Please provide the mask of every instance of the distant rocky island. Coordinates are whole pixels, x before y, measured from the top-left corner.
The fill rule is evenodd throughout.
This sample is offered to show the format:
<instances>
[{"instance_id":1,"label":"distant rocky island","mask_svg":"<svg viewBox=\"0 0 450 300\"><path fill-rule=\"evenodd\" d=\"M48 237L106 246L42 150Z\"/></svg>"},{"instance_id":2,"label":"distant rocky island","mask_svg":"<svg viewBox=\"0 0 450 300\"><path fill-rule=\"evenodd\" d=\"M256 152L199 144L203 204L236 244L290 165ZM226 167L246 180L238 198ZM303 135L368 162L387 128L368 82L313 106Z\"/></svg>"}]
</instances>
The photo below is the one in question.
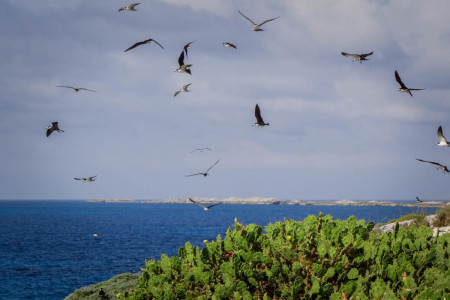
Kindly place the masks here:
<instances>
[{"instance_id":1,"label":"distant rocky island","mask_svg":"<svg viewBox=\"0 0 450 300\"><path fill-rule=\"evenodd\" d=\"M293 200L280 200L275 198L253 197L248 198L232 197L223 199L215 198L191 197L196 201L202 203L212 203L235 204L264 205L311 205L334 206L386 206L421 207L444 207L449 205L450 201L424 201L420 203L413 201L411 203L398 201L376 201L378 200L364 201L343 200L331 201L315 201ZM153 200L141 200L119 199L91 199L86 202L97 202L120 203L148 203L152 204L157 203L191 203L187 198L173 198L175 199Z\"/></svg>"}]
</instances>

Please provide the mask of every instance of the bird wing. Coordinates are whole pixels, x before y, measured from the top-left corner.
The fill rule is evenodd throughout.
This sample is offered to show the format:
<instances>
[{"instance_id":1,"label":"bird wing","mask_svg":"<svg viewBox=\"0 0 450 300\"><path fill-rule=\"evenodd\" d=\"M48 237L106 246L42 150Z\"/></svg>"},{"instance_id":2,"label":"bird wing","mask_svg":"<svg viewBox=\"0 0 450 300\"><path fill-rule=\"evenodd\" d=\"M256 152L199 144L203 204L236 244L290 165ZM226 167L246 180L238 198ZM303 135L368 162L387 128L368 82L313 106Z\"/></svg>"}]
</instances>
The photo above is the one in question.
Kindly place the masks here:
<instances>
[{"instance_id":1,"label":"bird wing","mask_svg":"<svg viewBox=\"0 0 450 300\"><path fill-rule=\"evenodd\" d=\"M341 52L342 55L348 57L348 56L355 57L359 56L360 55L347 53L345 52Z\"/></svg>"},{"instance_id":2,"label":"bird wing","mask_svg":"<svg viewBox=\"0 0 450 300\"><path fill-rule=\"evenodd\" d=\"M255 23L250 19L243 14L238 10L238 13L248 20L249 21L254 25L257 26L257 24Z\"/></svg>"},{"instance_id":3,"label":"bird wing","mask_svg":"<svg viewBox=\"0 0 450 300\"><path fill-rule=\"evenodd\" d=\"M202 204L195 201L190 198L188 198L191 202L195 204L204 208L208 208L206 206L202 205Z\"/></svg>"},{"instance_id":4,"label":"bird wing","mask_svg":"<svg viewBox=\"0 0 450 300\"><path fill-rule=\"evenodd\" d=\"M119 10L119 12L126 9L124 8L126 7L122 7L120 8L119 8L118 12Z\"/></svg>"},{"instance_id":5,"label":"bird wing","mask_svg":"<svg viewBox=\"0 0 450 300\"><path fill-rule=\"evenodd\" d=\"M183 90L187 90L187 88L193 83L188 83L190 84L187 84L183 86Z\"/></svg>"},{"instance_id":6,"label":"bird wing","mask_svg":"<svg viewBox=\"0 0 450 300\"><path fill-rule=\"evenodd\" d=\"M46 134L47 137L55 130L51 128L48 128Z\"/></svg>"},{"instance_id":7,"label":"bird wing","mask_svg":"<svg viewBox=\"0 0 450 300\"><path fill-rule=\"evenodd\" d=\"M184 65L184 51L182 51L178 59L178 62L180 67Z\"/></svg>"},{"instance_id":8,"label":"bird wing","mask_svg":"<svg viewBox=\"0 0 450 300\"><path fill-rule=\"evenodd\" d=\"M446 143L448 143L444 135L443 134L442 128L440 125L437 131L437 135L441 142Z\"/></svg>"},{"instance_id":9,"label":"bird wing","mask_svg":"<svg viewBox=\"0 0 450 300\"><path fill-rule=\"evenodd\" d=\"M207 173L220 161L220 157L211 167L210 166L206 172Z\"/></svg>"},{"instance_id":10,"label":"bird wing","mask_svg":"<svg viewBox=\"0 0 450 300\"><path fill-rule=\"evenodd\" d=\"M255 116L258 124L259 123L264 123L263 118L262 120L260 109L258 104L256 104L255 109Z\"/></svg>"},{"instance_id":11,"label":"bird wing","mask_svg":"<svg viewBox=\"0 0 450 300\"><path fill-rule=\"evenodd\" d=\"M175 92L174 97L178 95L181 91L182 90L179 90Z\"/></svg>"},{"instance_id":12,"label":"bird wing","mask_svg":"<svg viewBox=\"0 0 450 300\"><path fill-rule=\"evenodd\" d=\"M209 209L222 203L218 203L211 205L207 206L208 210Z\"/></svg>"},{"instance_id":13,"label":"bird wing","mask_svg":"<svg viewBox=\"0 0 450 300\"><path fill-rule=\"evenodd\" d=\"M135 9L133 8L141 3L134 3L132 5L131 3L128 7L131 9Z\"/></svg>"},{"instance_id":14,"label":"bird wing","mask_svg":"<svg viewBox=\"0 0 450 300\"><path fill-rule=\"evenodd\" d=\"M361 54L360 56L364 58L373 54L374 53L372 50L372 52L365 54Z\"/></svg>"},{"instance_id":15,"label":"bird wing","mask_svg":"<svg viewBox=\"0 0 450 300\"><path fill-rule=\"evenodd\" d=\"M204 173L197 173L195 174L187 175L184 177L189 177L199 175L204 175Z\"/></svg>"},{"instance_id":16,"label":"bird wing","mask_svg":"<svg viewBox=\"0 0 450 300\"><path fill-rule=\"evenodd\" d=\"M143 42L138 42L133 45L124 51L125 52L126 52L135 48L146 43L148 41L141 41Z\"/></svg>"},{"instance_id":17,"label":"bird wing","mask_svg":"<svg viewBox=\"0 0 450 300\"><path fill-rule=\"evenodd\" d=\"M191 46L189 45L195 41L192 41L188 43L183 47L183 49L186 55L186 58L188 58L188 48Z\"/></svg>"},{"instance_id":18,"label":"bird wing","mask_svg":"<svg viewBox=\"0 0 450 300\"><path fill-rule=\"evenodd\" d=\"M420 159L415 159L421 162L424 162L439 166L443 166L442 165L436 162L433 162Z\"/></svg>"},{"instance_id":19,"label":"bird wing","mask_svg":"<svg viewBox=\"0 0 450 300\"><path fill-rule=\"evenodd\" d=\"M82 180L82 178L73 178L76 180Z\"/></svg>"},{"instance_id":20,"label":"bird wing","mask_svg":"<svg viewBox=\"0 0 450 300\"><path fill-rule=\"evenodd\" d=\"M258 26L262 26L264 24L274 20L280 17L276 17L276 18L269 19L262 22L263 23L258 24Z\"/></svg>"},{"instance_id":21,"label":"bird wing","mask_svg":"<svg viewBox=\"0 0 450 300\"><path fill-rule=\"evenodd\" d=\"M97 92L95 90L91 90L86 88L79 88L79 90L84 90L93 92Z\"/></svg>"},{"instance_id":22,"label":"bird wing","mask_svg":"<svg viewBox=\"0 0 450 300\"><path fill-rule=\"evenodd\" d=\"M59 87L70 88L74 90L76 90L76 88L69 86L56 86Z\"/></svg>"},{"instance_id":23,"label":"bird wing","mask_svg":"<svg viewBox=\"0 0 450 300\"><path fill-rule=\"evenodd\" d=\"M407 88L402 81L397 71L395 69L395 78L397 82L398 82L401 87L401 88L405 89Z\"/></svg>"},{"instance_id":24,"label":"bird wing","mask_svg":"<svg viewBox=\"0 0 450 300\"><path fill-rule=\"evenodd\" d=\"M410 88L408 89L411 91L420 90L424 90L424 89Z\"/></svg>"},{"instance_id":25,"label":"bird wing","mask_svg":"<svg viewBox=\"0 0 450 300\"><path fill-rule=\"evenodd\" d=\"M152 41L158 45L163 49L164 49L162 45L157 42L156 40L152 39L149 40Z\"/></svg>"}]
</instances>

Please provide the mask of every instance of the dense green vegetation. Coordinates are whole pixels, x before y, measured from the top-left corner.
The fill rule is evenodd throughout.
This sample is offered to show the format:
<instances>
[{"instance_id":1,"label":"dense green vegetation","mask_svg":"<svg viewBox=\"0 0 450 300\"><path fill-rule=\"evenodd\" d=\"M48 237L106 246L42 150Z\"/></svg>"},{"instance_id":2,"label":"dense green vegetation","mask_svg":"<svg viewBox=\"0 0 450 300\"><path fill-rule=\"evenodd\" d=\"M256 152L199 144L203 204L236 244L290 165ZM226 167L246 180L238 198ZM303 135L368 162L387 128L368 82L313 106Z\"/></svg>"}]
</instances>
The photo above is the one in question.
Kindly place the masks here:
<instances>
[{"instance_id":1,"label":"dense green vegetation","mask_svg":"<svg viewBox=\"0 0 450 300\"><path fill-rule=\"evenodd\" d=\"M449 253L450 233L434 238L430 227L399 228L398 223L393 233L377 233L373 231L374 224L351 217L347 221L335 220L330 216L308 216L301 222L286 220L263 227L252 224L245 226L236 221L233 229L229 228L224 238L218 235L216 241L206 241L203 247L194 247L189 242L178 250L178 256L169 257L163 253L159 261L151 260L147 261L137 284L130 289L104 289L110 298L131 299L346 299L412 299L450 299L450 264ZM99 286L95 286L98 300Z\"/></svg>"},{"instance_id":2,"label":"dense green vegetation","mask_svg":"<svg viewBox=\"0 0 450 300\"><path fill-rule=\"evenodd\" d=\"M158 262L153 260L147 261L138 285L127 298L135 299L340 299L344 297L356 299L411 299L416 297L420 299L449 299L450 276L449 271L449 249L450 235L433 238L431 229L426 227L403 229L396 228L394 233L376 234L372 232L374 224L351 217L347 221L333 220L331 216L308 216L303 222L287 220L266 226L264 234L261 227L253 224L245 226L236 222L233 230L229 229L224 239L219 235L216 241L206 242L203 248L194 247L189 243L178 250L178 257L169 257L163 254Z\"/></svg>"}]
</instances>

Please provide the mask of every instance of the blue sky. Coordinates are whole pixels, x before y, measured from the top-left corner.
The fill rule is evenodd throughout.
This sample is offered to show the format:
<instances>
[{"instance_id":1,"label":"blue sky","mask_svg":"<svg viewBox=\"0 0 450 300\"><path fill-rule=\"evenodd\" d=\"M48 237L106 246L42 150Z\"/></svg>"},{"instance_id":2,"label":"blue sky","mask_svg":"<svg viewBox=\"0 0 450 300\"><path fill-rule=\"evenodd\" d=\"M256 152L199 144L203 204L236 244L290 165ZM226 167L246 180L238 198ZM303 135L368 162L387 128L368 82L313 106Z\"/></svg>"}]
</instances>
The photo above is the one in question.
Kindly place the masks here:
<instances>
[{"instance_id":1,"label":"blue sky","mask_svg":"<svg viewBox=\"0 0 450 300\"><path fill-rule=\"evenodd\" d=\"M6 0L0 12L1 57L0 146L0 199L80 199L105 198L150 199L200 197L269 197L304 200L342 199L381 200L409 199L450 200L450 177L429 164L418 162L415 158L450 164L450 148L437 147L436 129L442 125L445 135L450 136L450 32L447 13L450 9L449 1L434 1L432 5L424 1L321 0L315 1L225 1L193 0L141 1L137 12L116 11L132 2L103 0L40 1ZM191 40L188 63L192 64L192 76L174 72L183 46ZM393 70L398 71L407 86L426 89L414 93L414 98L398 91ZM342 51L353 53L375 52L368 61L361 64L341 55ZM238 14L238 10L256 22L281 17L262 26L264 32L254 32L251 24ZM260 105L263 119L271 125L263 128L253 127L255 103ZM150 38L159 42L165 50L152 43L124 52L132 44ZM46 128L56 120L64 132L45 137ZM220 163L212 169L210 176L184 177L190 174L204 171L220 157ZM58 85L82 87L98 91L75 93ZM72 178L98 175L94 183L83 183ZM192 83L189 93L173 94L186 83ZM198 147L211 147L212 151L190 153ZM237 49L223 47L222 42L234 43Z\"/></svg>"}]
</instances>

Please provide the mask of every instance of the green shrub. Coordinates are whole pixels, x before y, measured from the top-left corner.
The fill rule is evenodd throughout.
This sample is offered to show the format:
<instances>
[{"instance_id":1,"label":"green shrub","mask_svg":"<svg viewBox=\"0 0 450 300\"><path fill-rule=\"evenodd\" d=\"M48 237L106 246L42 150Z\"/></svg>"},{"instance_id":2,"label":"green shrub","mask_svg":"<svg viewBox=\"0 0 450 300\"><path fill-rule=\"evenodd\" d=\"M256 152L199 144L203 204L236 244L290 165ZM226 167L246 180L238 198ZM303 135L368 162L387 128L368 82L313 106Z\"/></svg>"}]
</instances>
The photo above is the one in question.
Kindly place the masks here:
<instances>
[{"instance_id":1,"label":"green shrub","mask_svg":"<svg viewBox=\"0 0 450 300\"><path fill-rule=\"evenodd\" d=\"M194 247L188 242L178 252L178 257L170 258L162 254L160 261L148 260L137 285L125 299L342 299L343 294L354 299L437 299L449 298L450 277L449 270L450 263L448 245L450 241L450 234L432 238L432 228L422 227L405 229L396 227L393 233L376 234L372 231L374 224L351 217L345 221L335 220L330 216L309 216L301 222L289 220L267 225L263 231L260 226L252 224L245 226L236 221L233 229L229 228L224 239L219 236L216 241L207 242L203 248Z\"/></svg>"}]
</instances>

